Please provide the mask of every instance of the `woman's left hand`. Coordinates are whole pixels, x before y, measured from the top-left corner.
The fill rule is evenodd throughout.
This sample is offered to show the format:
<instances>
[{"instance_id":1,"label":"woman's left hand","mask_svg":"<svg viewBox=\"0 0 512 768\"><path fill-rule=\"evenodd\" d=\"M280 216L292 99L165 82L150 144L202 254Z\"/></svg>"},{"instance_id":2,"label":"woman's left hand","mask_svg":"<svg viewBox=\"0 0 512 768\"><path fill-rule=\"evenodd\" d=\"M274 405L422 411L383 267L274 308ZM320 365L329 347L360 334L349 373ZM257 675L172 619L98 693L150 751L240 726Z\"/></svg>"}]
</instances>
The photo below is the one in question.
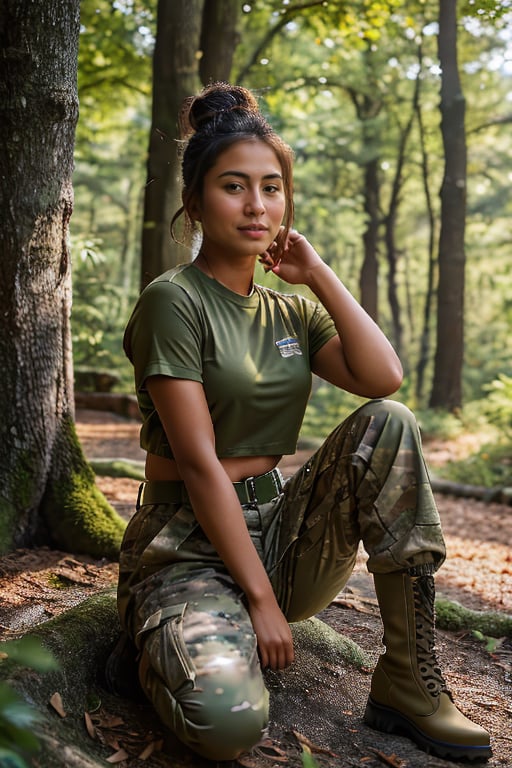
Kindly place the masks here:
<instances>
[{"instance_id":1,"label":"woman's left hand","mask_svg":"<svg viewBox=\"0 0 512 768\"><path fill-rule=\"evenodd\" d=\"M280 243L280 236L276 239L266 251L260 255L259 260L266 272L271 271L290 284L308 284L308 273L316 267L323 263L320 256L306 238L295 230L291 230L284 243Z\"/></svg>"}]
</instances>

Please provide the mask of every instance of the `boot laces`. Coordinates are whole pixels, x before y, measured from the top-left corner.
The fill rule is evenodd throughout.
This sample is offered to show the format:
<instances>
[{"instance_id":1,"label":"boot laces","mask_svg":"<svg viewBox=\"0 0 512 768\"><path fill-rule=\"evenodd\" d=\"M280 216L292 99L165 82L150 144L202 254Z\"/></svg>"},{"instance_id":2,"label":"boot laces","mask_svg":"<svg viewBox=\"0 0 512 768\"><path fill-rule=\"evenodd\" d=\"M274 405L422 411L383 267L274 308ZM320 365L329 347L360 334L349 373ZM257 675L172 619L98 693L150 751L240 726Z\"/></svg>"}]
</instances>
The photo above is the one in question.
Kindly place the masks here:
<instances>
[{"instance_id":1,"label":"boot laces","mask_svg":"<svg viewBox=\"0 0 512 768\"><path fill-rule=\"evenodd\" d=\"M437 697L443 692L448 693L446 684L436 658L434 633L435 617L434 605L435 591L433 576L429 575L411 576L412 581L415 611L417 661L420 674L427 690L433 697Z\"/></svg>"}]
</instances>

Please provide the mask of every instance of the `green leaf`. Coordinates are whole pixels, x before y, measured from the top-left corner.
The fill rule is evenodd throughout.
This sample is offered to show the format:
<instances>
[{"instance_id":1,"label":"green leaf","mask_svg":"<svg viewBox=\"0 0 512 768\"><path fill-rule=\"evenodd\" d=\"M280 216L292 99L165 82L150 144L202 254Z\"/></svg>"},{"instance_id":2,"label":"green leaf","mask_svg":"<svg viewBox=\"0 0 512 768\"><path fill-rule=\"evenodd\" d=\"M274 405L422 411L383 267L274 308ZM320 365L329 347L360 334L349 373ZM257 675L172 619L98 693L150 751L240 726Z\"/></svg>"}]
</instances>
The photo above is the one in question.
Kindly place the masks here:
<instances>
[{"instance_id":1,"label":"green leaf","mask_svg":"<svg viewBox=\"0 0 512 768\"><path fill-rule=\"evenodd\" d=\"M18 640L11 641L0 643L0 659L6 657L11 659L17 663L24 666L28 666L40 672L45 672L59 668L58 665L50 651L45 648L36 637L26 636Z\"/></svg>"},{"instance_id":2,"label":"green leaf","mask_svg":"<svg viewBox=\"0 0 512 768\"><path fill-rule=\"evenodd\" d=\"M18 694L5 683L0 683L0 749L17 752L28 753L36 751L39 747L39 742L33 732L33 726L40 717L39 713L20 698Z\"/></svg>"},{"instance_id":3,"label":"green leaf","mask_svg":"<svg viewBox=\"0 0 512 768\"><path fill-rule=\"evenodd\" d=\"M28 763L18 754L9 749L5 749L0 746L0 765L4 768L29 768Z\"/></svg>"}]
</instances>

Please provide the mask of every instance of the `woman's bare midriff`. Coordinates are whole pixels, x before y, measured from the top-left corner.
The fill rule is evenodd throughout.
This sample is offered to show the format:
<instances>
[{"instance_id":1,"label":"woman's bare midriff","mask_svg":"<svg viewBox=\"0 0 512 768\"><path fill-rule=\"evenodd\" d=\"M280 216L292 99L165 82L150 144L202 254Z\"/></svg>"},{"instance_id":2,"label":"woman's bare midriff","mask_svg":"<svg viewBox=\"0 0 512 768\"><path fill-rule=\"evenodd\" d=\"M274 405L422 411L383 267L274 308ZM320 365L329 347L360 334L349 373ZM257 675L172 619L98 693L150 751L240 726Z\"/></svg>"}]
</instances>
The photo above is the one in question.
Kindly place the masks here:
<instances>
[{"instance_id":1,"label":"woman's bare midriff","mask_svg":"<svg viewBox=\"0 0 512 768\"><path fill-rule=\"evenodd\" d=\"M275 468L282 456L248 456L246 457L233 457L219 459L232 483L237 482L246 478L263 474ZM169 459L148 453L146 458L145 471L147 481L153 481L182 480L179 470L174 460Z\"/></svg>"}]
</instances>

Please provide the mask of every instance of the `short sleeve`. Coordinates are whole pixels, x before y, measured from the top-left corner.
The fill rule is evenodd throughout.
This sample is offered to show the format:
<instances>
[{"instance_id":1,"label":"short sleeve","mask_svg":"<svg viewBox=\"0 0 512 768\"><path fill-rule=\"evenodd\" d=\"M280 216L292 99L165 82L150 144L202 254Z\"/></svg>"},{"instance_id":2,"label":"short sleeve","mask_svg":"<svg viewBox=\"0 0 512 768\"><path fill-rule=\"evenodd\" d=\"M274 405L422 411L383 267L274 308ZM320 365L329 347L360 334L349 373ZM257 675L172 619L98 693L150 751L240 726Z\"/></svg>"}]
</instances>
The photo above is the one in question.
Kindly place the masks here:
<instances>
[{"instance_id":1,"label":"short sleeve","mask_svg":"<svg viewBox=\"0 0 512 768\"><path fill-rule=\"evenodd\" d=\"M202 367L201 352L202 346L200 312L192 297L185 288L167 280L152 282L141 294L126 328L124 339L124 349L134 368L135 384L138 391L145 390L144 381L151 375L163 375L202 382Z\"/></svg>"},{"instance_id":2,"label":"short sleeve","mask_svg":"<svg viewBox=\"0 0 512 768\"><path fill-rule=\"evenodd\" d=\"M314 356L324 344L338 334L333 320L322 304L307 301L307 305L309 318L308 327L308 335L310 359Z\"/></svg>"}]
</instances>

